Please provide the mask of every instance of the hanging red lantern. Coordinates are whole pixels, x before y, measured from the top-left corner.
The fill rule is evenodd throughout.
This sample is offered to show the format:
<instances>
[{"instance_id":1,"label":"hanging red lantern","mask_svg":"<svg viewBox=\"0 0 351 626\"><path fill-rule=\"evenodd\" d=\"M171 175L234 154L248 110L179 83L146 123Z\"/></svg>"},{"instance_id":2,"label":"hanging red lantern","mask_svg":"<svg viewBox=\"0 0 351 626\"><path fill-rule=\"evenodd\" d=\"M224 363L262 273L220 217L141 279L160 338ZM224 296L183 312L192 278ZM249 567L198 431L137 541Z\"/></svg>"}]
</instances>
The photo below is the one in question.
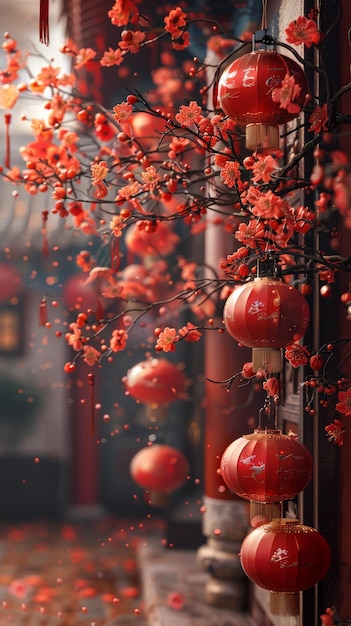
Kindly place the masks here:
<instances>
[{"instance_id":1,"label":"hanging red lantern","mask_svg":"<svg viewBox=\"0 0 351 626\"><path fill-rule=\"evenodd\" d=\"M13 266L5 263L0 263L0 302L1 304L9 302L21 292L23 285L22 279L20 274L18 270Z\"/></svg>"},{"instance_id":2,"label":"hanging red lantern","mask_svg":"<svg viewBox=\"0 0 351 626\"><path fill-rule=\"evenodd\" d=\"M188 461L182 452L176 448L165 444L154 444L138 451L131 461L130 468L131 476L138 485L149 492L149 502L154 506L167 506L169 502L169 497L172 491L182 486L186 480L189 469Z\"/></svg>"},{"instance_id":3,"label":"hanging red lantern","mask_svg":"<svg viewBox=\"0 0 351 626\"><path fill-rule=\"evenodd\" d=\"M258 515L264 515L267 522L274 516L280 516L280 502L292 498L306 487L312 477L312 457L308 450L293 436L285 435L279 430L256 429L253 433L247 434L235 440L227 447L222 456L220 466L222 478L230 490L239 496L250 501L250 515L251 519ZM274 506L262 507L261 504Z\"/></svg>"},{"instance_id":4,"label":"hanging red lantern","mask_svg":"<svg viewBox=\"0 0 351 626\"><path fill-rule=\"evenodd\" d=\"M291 343L301 339L308 327L310 316L308 303L302 294L292 286L282 281L267 277L262 277L243 285L236 287L225 302L223 315L225 326L230 335L240 343L253 349L252 358L254 372L261 368L265 369L270 373L281 371L281 349Z\"/></svg>"},{"instance_id":5,"label":"hanging red lantern","mask_svg":"<svg viewBox=\"0 0 351 626\"><path fill-rule=\"evenodd\" d=\"M267 524L260 526L248 534L243 541L240 552L241 563L244 571L250 580L262 588L270 590L270 609L273 614L291 616L299 614L299 592L305 590L319 582L326 574L329 568L331 559L330 549L326 540L317 530L308 526L301 525L297 519L290 519L278 518Z\"/></svg>"},{"instance_id":6,"label":"hanging red lantern","mask_svg":"<svg viewBox=\"0 0 351 626\"><path fill-rule=\"evenodd\" d=\"M258 50L242 56L234 60L224 71L219 81L218 88L218 99L221 110L238 124L246 127L246 147L251 150L256 150L259 145L265 148L275 149L279 147L279 125L288 122L298 116L305 102L308 91L308 85L306 77L301 67L291 58L278 53L274 50ZM284 98L280 98L281 93L279 90L284 88Z\"/></svg>"},{"instance_id":7,"label":"hanging red lantern","mask_svg":"<svg viewBox=\"0 0 351 626\"><path fill-rule=\"evenodd\" d=\"M84 311L91 308L95 309L97 302L99 293L95 285L91 283L87 283L87 275L83 273L75 273L66 280L63 287L63 296L65 302L70 309L77 311Z\"/></svg>"},{"instance_id":8,"label":"hanging red lantern","mask_svg":"<svg viewBox=\"0 0 351 626\"><path fill-rule=\"evenodd\" d=\"M143 361L138 363L128 370L127 374L124 380L126 388L130 395L135 399L146 404L164 405L176 400L185 393L186 379L185 374L173 363L166 359L155 359L157 358Z\"/></svg>"},{"instance_id":9,"label":"hanging red lantern","mask_svg":"<svg viewBox=\"0 0 351 626\"><path fill-rule=\"evenodd\" d=\"M163 257L172 254L180 241L178 234L174 232L168 224L163 222L159 222L154 225L154 230L146 230L141 223L135 223L128 227L125 237L125 244L128 251L141 257L151 256L152 257Z\"/></svg>"}]
</instances>

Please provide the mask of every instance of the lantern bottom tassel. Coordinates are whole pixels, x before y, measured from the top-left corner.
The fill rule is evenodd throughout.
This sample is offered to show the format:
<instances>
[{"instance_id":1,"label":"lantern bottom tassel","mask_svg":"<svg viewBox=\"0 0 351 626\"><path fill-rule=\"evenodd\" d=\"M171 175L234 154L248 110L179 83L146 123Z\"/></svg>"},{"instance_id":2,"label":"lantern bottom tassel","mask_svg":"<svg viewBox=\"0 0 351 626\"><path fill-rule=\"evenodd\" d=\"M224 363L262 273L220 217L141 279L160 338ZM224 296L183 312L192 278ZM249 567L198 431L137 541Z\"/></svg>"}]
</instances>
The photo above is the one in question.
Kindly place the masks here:
<instances>
[{"instance_id":1,"label":"lantern bottom tassel","mask_svg":"<svg viewBox=\"0 0 351 626\"><path fill-rule=\"evenodd\" d=\"M156 489L151 489L148 494L148 501L150 505L156 508L169 508L171 501L170 494L164 491L160 491Z\"/></svg>"},{"instance_id":2,"label":"lantern bottom tassel","mask_svg":"<svg viewBox=\"0 0 351 626\"><path fill-rule=\"evenodd\" d=\"M274 348L252 348L252 357L253 369L256 373L260 369L264 369L270 374L272 374L280 372L282 367L282 354L280 349Z\"/></svg>"},{"instance_id":3,"label":"lantern bottom tassel","mask_svg":"<svg viewBox=\"0 0 351 626\"><path fill-rule=\"evenodd\" d=\"M250 518L251 526L256 527L260 525L268 523L272 521L273 519L281 517L282 509L282 505L280 501L271 503L264 502L250 501Z\"/></svg>"},{"instance_id":4,"label":"lantern bottom tassel","mask_svg":"<svg viewBox=\"0 0 351 626\"><path fill-rule=\"evenodd\" d=\"M270 596L270 610L273 615L288 616L295 616L299 614L300 605L299 596L299 592L279 592L271 591Z\"/></svg>"},{"instance_id":5,"label":"lantern bottom tassel","mask_svg":"<svg viewBox=\"0 0 351 626\"><path fill-rule=\"evenodd\" d=\"M249 150L256 150L261 147L264 149L277 149L279 146L279 128L280 127L261 123L253 123L247 125L245 130L246 134L246 148Z\"/></svg>"}]
</instances>

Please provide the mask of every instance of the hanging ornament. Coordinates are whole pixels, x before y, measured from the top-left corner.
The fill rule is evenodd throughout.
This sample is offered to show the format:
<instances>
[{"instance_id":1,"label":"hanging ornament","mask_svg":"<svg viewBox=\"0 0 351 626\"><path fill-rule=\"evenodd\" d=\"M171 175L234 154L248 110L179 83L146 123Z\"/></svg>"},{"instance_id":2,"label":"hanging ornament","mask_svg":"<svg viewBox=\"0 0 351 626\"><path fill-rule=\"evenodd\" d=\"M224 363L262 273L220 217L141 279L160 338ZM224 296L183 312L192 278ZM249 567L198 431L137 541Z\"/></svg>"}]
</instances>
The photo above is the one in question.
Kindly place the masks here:
<instances>
[{"instance_id":1,"label":"hanging ornament","mask_svg":"<svg viewBox=\"0 0 351 626\"><path fill-rule=\"evenodd\" d=\"M224 306L223 317L225 326L230 335L240 343L252 349L252 356L253 368L255 372L262 368L271 373L281 372L282 360L281 349L291 343L301 339L308 327L310 316L308 303L302 294L292 286L280 280L268 277L259 277L247 284L236 287L226 301Z\"/></svg>"},{"instance_id":2,"label":"hanging ornament","mask_svg":"<svg viewBox=\"0 0 351 626\"><path fill-rule=\"evenodd\" d=\"M310 588L322 579L326 574L330 566L331 556L330 549L326 540L317 530L308 526L301 525L297 519L290 519L278 518L267 524L263 525L250 532L243 541L240 552L240 558L243 569L249 579L260 587L271 591L270 598L270 610L274 615L294 616L299 614L299 592Z\"/></svg>"},{"instance_id":3,"label":"hanging ornament","mask_svg":"<svg viewBox=\"0 0 351 626\"><path fill-rule=\"evenodd\" d=\"M254 520L257 516L269 521L274 517L279 517L281 513L281 501L292 498L304 489L310 481L312 474L312 458L308 450L293 436L285 435L279 430L255 429L253 433L247 434L235 440L227 447L222 456L220 466L222 478L230 490L238 496L250 501L250 519Z\"/></svg>"},{"instance_id":4,"label":"hanging ornament","mask_svg":"<svg viewBox=\"0 0 351 626\"><path fill-rule=\"evenodd\" d=\"M188 461L181 451L171 446L164 444L154 444L139 450L132 459L130 466L131 475L135 482L149 493L149 503L153 506L168 506L171 492L176 489L182 486L187 477L189 469Z\"/></svg>"},{"instance_id":5,"label":"hanging ornament","mask_svg":"<svg viewBox=\"0 0 351 626\"><path fill-rule=\"evenodd\" d=\"M185 374L173 363L166 359L149 359L136 364L128 370L127 374L124 380L126 388L130 395L138 401L148 404L164 405L176 400L185 392L186 380Z\"/></svg>"},{"instance_id":6,"label":"hanging ornament","mask_svg":"<svg viewBox=\"0 0 351 626\"><path fill-rule=\"evenodd\" d=\"M11 300L19 295L23 288L23 283L21 275L19 271L12 265L5 263L0 263L0 304L11 302Z\"/></svg>"},{"instance_id":7,"label":"hanging ornament","mask_svg":"<svg viewBox=\"0 0 351 626\"><path fill-rule=\"evenodd\" d=\"M291 58L281 54L274 50L257 50L235 59L224 71L219 80L218 87L218 103L224 113L239 125L245 127L247 149L255 150L259 147L266 149L277 149L279 145L279 125L289 122L299 115L305 102L308 91L308 85L306 77L301 67ZM284 88L284 99L281 95Z\"/></svg>"},{"instance_id":8,"label":"hanging ornament","mask_svg":"<svg viewBox=\"0 0 351 626\"><path fill-rule=\"evenodd\" d=\"M71 311L85 311L88 309L95 309L98 298L98 290L94 284L87 282L87 274L81 272L77 272L68 277L63 286L63 294L64 300Z\"/></svg>"},{"instance_id":9,"label":"hanging ornament","mask_svg":"<svg viewBox=\"0 0 351 626\"><path fill-rule=\"evenodd\" d=\"M40 301L39 310L39 326L45 327L48 323L48 317L47 302L45 294Z\"/></svg>"}]
</instances>

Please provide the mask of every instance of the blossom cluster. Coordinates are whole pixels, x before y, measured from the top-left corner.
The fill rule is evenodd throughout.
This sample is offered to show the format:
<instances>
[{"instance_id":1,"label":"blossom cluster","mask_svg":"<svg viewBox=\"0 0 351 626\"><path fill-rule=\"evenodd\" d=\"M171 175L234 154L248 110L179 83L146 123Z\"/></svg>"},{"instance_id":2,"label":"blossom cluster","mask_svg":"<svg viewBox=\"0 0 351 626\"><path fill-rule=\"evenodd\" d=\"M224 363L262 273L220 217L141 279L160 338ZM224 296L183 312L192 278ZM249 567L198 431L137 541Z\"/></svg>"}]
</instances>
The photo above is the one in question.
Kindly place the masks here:
<instances>
[{"instance_id":1,"label":"blossom cluster","mask_svg":"<svg viewBox=\"0 0 351 626\"><path fill-rule=\"evenodd\" d=\"M336 116L329 103L308 97L302 111L298 100L302 87L289 72L271 91L272 100L291 115L305 115L300 123L309 138L307 146L297 149L297 125L284 136L284 148L246 150L243 144L243 128L211 102L207 94L216 84L206 84L212 69L196 57L182 65L189 83L194 77L201 82L198 101L194 96L179 104L173 90L164 107L155 106L136 90L131 90L123 101L115 103L111 110L80 95L76 73L97 63L115 70L144 47L153 45L158 38L138 10L139 0L117 0L107 14L120 36L116 49L108 48L100 57L90 48L79 49L69 40L60 51L72 61L72 72L67 75L49 61L32 77L29 53L18 49L16 41L6 32L3 44L7 65L0 73L0 107L9 114L23 95L32 93L42 106L38 118L22 120L29 124L35 139L19 150L25 167L11 166L9 148L1 175L16 187L22 186L28 194L49 194L53 203L52 212L85 235L109 243L110 257L104 265L84 249L77 255L76 264L86 275L86 284L96 291L96 308L79 312L63 335L75 354L65 370L71 371L80 356L90 366L113 359L115 354L126 349L132 330L142 322L148 328L145 344L159 352L174 352L179 341L194 342L201 339L203 331L225 332L220 320L223 303L237 284L254 279L260 258L275 258L282 280L296 280L303 294L311 288L310 276L317 274L323 287L331 284L344 262L305 245L308 233L325 227L332 212L338 209L350 226L351 213L348 201L347 156L333 149L330 139ZM187 260L177 251L183 239L198 237L214 223L233 236L233 252L220 260L210 275L202 263ZM165 13L160 38L167 37L172 51L185 51L192 45L187 13L178 6ZM313 17L300 16L286 27L286 42L291 46L323 46L323 37ZM309 364L310 352L297 342L287 346L284 355L293 367ZM236 41L218 37L210 42L222 60L229 45L243 46L246 38ZM318 151L318 159L308 178L298 168L307 151ZM140 264L124 264L127 255L141 258ZM165 93L161 78L156 76L161 103ZM180 310L190 316L186 324L178 323ZM306 204L301 203L300 189L308 191ZM340 441L330 426L329 436ZM43 245L43 254L48 254L47 244ZM268 394L271 385L264 381Z\"/></svg>"}]
</instances>

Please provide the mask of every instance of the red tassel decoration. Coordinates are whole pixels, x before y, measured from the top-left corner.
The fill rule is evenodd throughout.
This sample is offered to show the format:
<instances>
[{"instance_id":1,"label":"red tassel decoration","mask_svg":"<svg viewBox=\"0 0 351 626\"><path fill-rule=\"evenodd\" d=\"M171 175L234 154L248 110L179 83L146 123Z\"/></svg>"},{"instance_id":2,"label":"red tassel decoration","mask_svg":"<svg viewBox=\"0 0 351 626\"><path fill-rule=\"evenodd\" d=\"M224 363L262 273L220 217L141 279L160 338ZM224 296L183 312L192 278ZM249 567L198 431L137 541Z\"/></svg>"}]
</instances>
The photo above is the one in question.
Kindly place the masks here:
<instances>
[{"instance_id":1,"label":"red tassel decoration","mask_svg":"<svg viewBox=\"0 0 351 626\"><path fill-rule=\"evenodd\" d=\"M119 245L118 238L113 236L111 240L110 249L110 253L111 259L110 266L113 272L117 273L119 271L120 265Z\"/></svg>"},{"instance_id":2,"label":"red tassel decoration","mask_svg":"<svg viewBox=\"0 0 351 626\"><path fill-rule=\"evenodd\" d=\"M97 299L96 308L96 318L97 322L101 322L104 318L104 313L103 304L100 298Z\"/></svg>"},{"instance_id":3,"label":"red tassel decoration","mask_svg":"<svg viewBox=\"0 0 351 626\"><path fill-rule=\"evenodd\" d=\"M45 256L49 256L48 242L47 233L47 229L46 225L48 218L49 213L47 210L43 210L42 213L42 226L41 230L42 236L42 254Z\"/></svg>"},{"instance_id":4,"label":"red tassel decoration","mask_svg":"<svg viewBox=\"0 0 351 626\"><path fill-rule=\"evenodd\" d=\"M49 0L40 0L40 5L39 28L39 34L40 42L49 45Z\"/></svg>"},{"instance_id":5,"label":"red tassel decoration","mask_svg":"<svg viewBox=\"0 0 351 626\"><path fill-rule=\"evenodd\" d=\"M43 296L40 304L39 311L39 326L45 326L48 322L48 318L47 303L46 298L47 297Z\"/></svg>"},{"instance_id":6,"label":"red tassel decoration","mask_svg":"<svg viewBox=\"0 0 351 626\"><path fill-rule=\"evenodd\" d=\"M6 141L5 148L5 166L8 170L10 167L10 160L11 162L10 153L10 125L12 117L10 113L5 113L4 117L5 121L5 143Z\"/></svg>"},{"instance_id":7,"label":"red tassel decoration","mask_svg":"<svg viewBox=\"0 0 351 626\"><path fill-rule=\"evenodd\" d=\"M94 435L95 433L95 417L94 413L95 403L94 393L95 381L95 375L89 372L88 376L88 380L90 388L90 400L91 422L91 434Z\"/></svg>"}]
</instances>

